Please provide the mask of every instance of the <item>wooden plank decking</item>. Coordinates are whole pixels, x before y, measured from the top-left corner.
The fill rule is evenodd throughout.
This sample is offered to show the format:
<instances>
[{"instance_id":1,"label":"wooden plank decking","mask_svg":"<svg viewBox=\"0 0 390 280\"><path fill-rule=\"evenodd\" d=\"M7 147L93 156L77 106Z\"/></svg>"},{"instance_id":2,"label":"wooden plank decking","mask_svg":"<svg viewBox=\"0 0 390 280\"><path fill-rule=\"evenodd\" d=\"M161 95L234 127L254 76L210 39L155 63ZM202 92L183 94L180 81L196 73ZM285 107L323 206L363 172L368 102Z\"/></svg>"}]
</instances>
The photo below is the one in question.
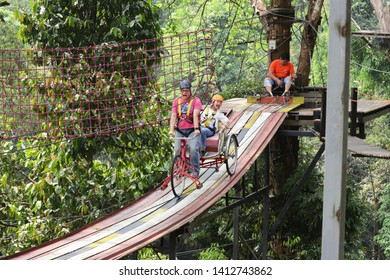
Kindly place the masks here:
<instances>
[{"instance_id":1,"label":"wooden plank decking","mask_svg":"<svg viewBox=\"0 0 390 280\"><path fill-rule=\"evenodd\" d=\"M370 157L377 158L390 159L390 151L385 150L379 147L372 145L357 137L352 136L348 136L348 149L352 154L353 156L358 157Z\"/></svg>"}]
</instances>

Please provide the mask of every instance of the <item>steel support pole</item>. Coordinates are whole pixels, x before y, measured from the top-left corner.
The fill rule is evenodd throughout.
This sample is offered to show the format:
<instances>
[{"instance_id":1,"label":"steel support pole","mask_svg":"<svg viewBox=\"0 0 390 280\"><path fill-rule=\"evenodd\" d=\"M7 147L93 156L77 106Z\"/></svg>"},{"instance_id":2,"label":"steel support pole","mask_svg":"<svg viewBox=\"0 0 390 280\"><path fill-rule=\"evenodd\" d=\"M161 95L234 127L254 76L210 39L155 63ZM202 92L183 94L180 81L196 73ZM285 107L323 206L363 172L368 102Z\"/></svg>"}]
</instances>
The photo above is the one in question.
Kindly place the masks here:
<instances>
[{"instance_id":1,"label":"steel support pole","mask_svg":"<svg viewBox=\"0 0 390 280\"><path fill-rule=\"evenodd\" d=\"M269 225L269 209L270 205L269 190L268 190L264 192L263 199L262 220L263 224L262 231L262 238L261 255L261 259L265 260L267 259L268 243L268 239L269 231L268 233ZM265 184L268 186L270 182L269 176L270 170L270 166L269 161L270 157L269 144L265 147L264 153L265 157L264 176Z\"/></svg>"},{"instance_id":2,"label":"steel support pole","mask_svg":"<svg viewBox=\"0 0 390 280\"><path fill-rule=\"evenodd\" d=\"M357 88L352 88L351 91L351 105L350 124L350 135L352 136L356 136L357 132L357 91L358 91Z\"/></svg>"},{"instance_id":3,"label":"steel support pole","mask_svg":"<svg viewBox=\"0 0 390 280\"><path fill-rule=\"evenodd\" d=\"M329 36L328 55L328 86L326 128L325 167L323 211L322 248L321 259L344 259L344 254L345 222L346 188L346 167L348 120L349 84L350 41L351 31L351 0L330 0Z\"/></svg>"},{"instance_id":4,"label":"steel support pole","mask_svg":"<svg viewBox=\"0 0 390 280\"><path fill-rule=\"evenodd\" d=\"M177 236L176 231L174 231L169 234L169 259L171 260L175 260L176 258L176 254L177 240Z\"/></svg>"},{"instance_id":5,"label":"steel support pole","mask_svg":"<svg viewBox=\"0 0 390 280\"><path fill-rule=\"evenodd\" d=\"M238 260L238 251L239 245L238 247L239 233L239 214L240 206L238 206L234 208L233 213L234 220L233 233L234 231L233 238L233 255L232 259L234 260ZM236 197L239 197L241 194L240 189L241 191L241 184L236 184L237 188L235 189L235 193ZM245 186L246 185L242 184L243 188L245 188Z\"/></svg>"},{"instance_id":6,"label":"steel support pole","mask_svg":"<svg viewBox=\"0 0 390 280\"><path fill-rule=\"evenodd\" d=\"M233 244L233 255L232 259L234 260L238 260L238 252L239 248L238 244L239 238L239 212L240 208L239 206L233 209L235 210L233 211L234 215L234 224L233 231L234 229Z\"/></svg>"},{"instance_id":7,"label":"steel support pole","mask_svg":"<svg viewBox=\"0 0 390 280\"><path fill-rule=\"evenodd\" d=\"M280 225L284 219L293 203L297 197L299 193L303 188L306 182L308 181L309 177L314 169L316 164L319 160L323 153L325 149L325 145L323 143L312 160L310 164L301 178L293 189L290 195L280 213L273 224L270 230L269 231L269 237L273 236Z\"/></svg>"}]
</instances>

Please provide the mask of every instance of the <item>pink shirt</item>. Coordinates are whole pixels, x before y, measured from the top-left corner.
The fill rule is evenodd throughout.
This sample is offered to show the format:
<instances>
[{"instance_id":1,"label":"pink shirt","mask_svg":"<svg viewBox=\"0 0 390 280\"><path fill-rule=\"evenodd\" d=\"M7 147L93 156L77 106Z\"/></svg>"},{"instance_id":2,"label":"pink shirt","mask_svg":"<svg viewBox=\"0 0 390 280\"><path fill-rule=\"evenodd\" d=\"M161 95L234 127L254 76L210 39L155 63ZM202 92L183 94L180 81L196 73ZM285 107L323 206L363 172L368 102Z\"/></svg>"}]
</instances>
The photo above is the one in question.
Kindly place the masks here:
<instances>
[{"instance_id":1,"label":"pink shirt","mask_svg":"<svg viewBox=\"0 0 390 280\"><path fill-rule=\"evenodd\" d=\"M192 121L193 119L193 113L194 109L201 110L203 109L201 102L199 98L194 98L190 109L190 117ZM194 126L193 122L190 122L183 120L178 122L178 128L181 129L187 129L194 128ZM181 109L182 113L181 114L182 117L187 116L188 105L189 105L190 100L186 102L181 101ZM178 113L178 98L175 98L173 102L172 111L172 113L176 113L178 114L178 118L180 118L180 117Z\"/></svg>"}]
</instances>

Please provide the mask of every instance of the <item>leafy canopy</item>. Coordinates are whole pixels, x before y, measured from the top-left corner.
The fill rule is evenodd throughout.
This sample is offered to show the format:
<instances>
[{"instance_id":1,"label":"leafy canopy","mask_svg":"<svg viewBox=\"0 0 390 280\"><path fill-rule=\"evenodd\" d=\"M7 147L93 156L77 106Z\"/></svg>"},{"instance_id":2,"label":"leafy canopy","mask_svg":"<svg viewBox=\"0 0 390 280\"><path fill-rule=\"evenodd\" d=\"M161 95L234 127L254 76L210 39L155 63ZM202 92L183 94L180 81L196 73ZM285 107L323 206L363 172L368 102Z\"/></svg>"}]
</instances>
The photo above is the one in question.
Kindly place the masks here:
<instances>
[{"instance_id":1,"label":"leafy canopy","mask_svg":"<svg viewBox=\"0 0 390 280\"><path fill-rule=\"evenodd\" d=\"M155 9L151 7L151 0L128 0L124 1L120 0L103 1L89 0L49 0L38 0L31 3L32 13L27 13L17 12L17 17L24 26L20 30L19 35L25 42L42 47L54 48L55 47L68 47L87 46L104 42L108 42L131 41L135 39L140 40L148 38L157 38L162 34L158 22L158 16Z\"/></svg>"}]
</instances>

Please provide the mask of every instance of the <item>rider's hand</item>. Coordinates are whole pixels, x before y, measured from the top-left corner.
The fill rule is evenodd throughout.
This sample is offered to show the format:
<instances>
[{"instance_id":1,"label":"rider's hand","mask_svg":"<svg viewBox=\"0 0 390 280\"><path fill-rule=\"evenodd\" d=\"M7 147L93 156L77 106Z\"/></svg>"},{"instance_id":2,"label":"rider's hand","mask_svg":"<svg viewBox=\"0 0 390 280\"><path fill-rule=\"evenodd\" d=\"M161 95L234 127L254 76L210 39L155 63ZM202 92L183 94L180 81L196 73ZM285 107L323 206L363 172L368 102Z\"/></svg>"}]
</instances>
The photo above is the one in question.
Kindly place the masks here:
<instances>
[{"instance_id":1,"label":"rider's hand","mask_svg":"<svg viewBox=\"0 0 390 280\"><path fill-rule=\"evenodd\" d=\"M279 87L280 86L283 84L283 81L279 79L277 79L277 83Z\"/></svg>"},{"instance_id":2,"label":"rider's hand","mask_svg":"<svg viewBox=\"0 0 390 280\"><path fill-rule=\"evenodd\" d=\"M175 131L171 130L169 131L169 135L173 137L175 133L173 132Z\"/></svg>"},{"instance_id":3,"label":"rider's hand","mask_svg":"<svg viewBox=\"0 0 390 280\"><path fill-rule=\"evenodd\" d=\"M194 134L195 138L196 137L200 135L200 130L199 129L195 129Z\"/></svg>"}]
</instances>

